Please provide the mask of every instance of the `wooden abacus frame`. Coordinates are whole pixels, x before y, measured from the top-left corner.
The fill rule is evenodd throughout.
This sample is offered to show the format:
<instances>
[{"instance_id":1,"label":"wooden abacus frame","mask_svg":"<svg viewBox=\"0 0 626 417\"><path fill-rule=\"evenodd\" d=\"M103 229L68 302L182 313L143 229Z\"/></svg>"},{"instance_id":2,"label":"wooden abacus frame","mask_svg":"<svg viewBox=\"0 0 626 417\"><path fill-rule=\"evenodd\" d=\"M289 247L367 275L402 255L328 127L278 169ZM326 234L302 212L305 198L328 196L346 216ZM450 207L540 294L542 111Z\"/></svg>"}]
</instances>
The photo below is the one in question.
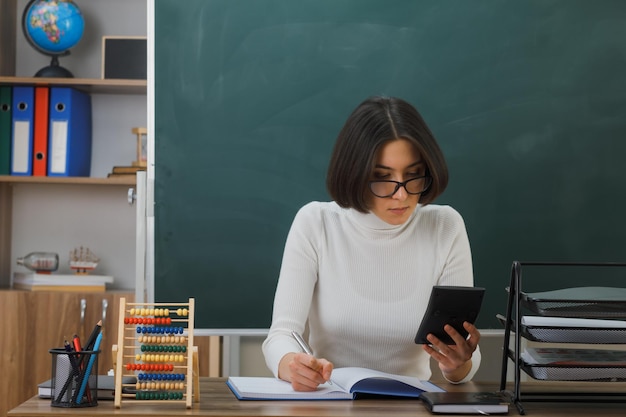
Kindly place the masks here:
<instances>
[{"instance_id":1,"label":"wooden abacus frame","mask_svg":"<svg viewBox=\"0 0 626 417\"><path fill-rule=\"evenodd\" d=\"M115 371L115 396L114 403L116 408L121 408L122 400L145 403L171 403L185 402L187 408L191 408L192 402L199 402L199 383L198 350L193 344L194 314L195 308L194 299L190 298L188 303L127 303L123 296L120 303L118 334L118 344L113 346L113 363ZM136 376L135 372L141 369L131 369L139 354L142 358L146 355L140 354L141 344L136 342L139 331L163 330L171 326L174 331L181 328L170 325L175 322L186 323L186 329L183 325L183 331L186 331L186 337L180 345L185 347L183 355L170 355L175 357L172 364L168 364L172 369L183 370L185 375L184 385L184 392L181 399L171 398L171 394L180 395L180 388L168 394L169 390L160 388L156 389L138 389L136 384L122 384L123 376ZM167 399L137 399L138 394L143 393L157 393L167 395ZM123 393L124 386L136 389L136 393ZM172 337L171 333L164 332L165 337ZM185 365L180 364L181 356Z\"/></svg>"}]
</instances>

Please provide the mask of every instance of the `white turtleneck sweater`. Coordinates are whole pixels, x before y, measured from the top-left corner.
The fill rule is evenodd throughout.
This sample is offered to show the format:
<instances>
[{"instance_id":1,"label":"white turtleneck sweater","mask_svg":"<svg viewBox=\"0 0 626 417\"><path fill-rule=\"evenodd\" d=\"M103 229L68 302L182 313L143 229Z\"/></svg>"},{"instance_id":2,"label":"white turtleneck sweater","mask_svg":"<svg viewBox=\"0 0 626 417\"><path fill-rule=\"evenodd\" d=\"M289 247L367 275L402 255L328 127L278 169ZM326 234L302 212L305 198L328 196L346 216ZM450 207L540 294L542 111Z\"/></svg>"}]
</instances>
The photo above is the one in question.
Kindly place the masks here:
<instances>
[{"instance_id":1,"label":"white turtleneck sweater","mask_svg":"<svg viewBox=\"0 0 626 417\"><path fill-rule=\"evenodd\" d=\"M342 209L335 203L312 202L302 207L296 215L287 238L275 297L272 324L262 348L269 368L277 377L279 362L286 353L302 351L291 335L291 330L303 333L308 330L308 339L316 357L325 358L338 367L359 366L396 374L415 376L424 380L431 379L430 357L413 341L426 309L432 286L439 285L473 286L473 276L470 246L462 216L451 207L435 205L418 206L408 221L401 225L390 225L372 213L364 214L352 209ZM461 382L470 380L480 365L480 352L477 348L473 355L471 372Z\"/></svg>"}]
</instances>

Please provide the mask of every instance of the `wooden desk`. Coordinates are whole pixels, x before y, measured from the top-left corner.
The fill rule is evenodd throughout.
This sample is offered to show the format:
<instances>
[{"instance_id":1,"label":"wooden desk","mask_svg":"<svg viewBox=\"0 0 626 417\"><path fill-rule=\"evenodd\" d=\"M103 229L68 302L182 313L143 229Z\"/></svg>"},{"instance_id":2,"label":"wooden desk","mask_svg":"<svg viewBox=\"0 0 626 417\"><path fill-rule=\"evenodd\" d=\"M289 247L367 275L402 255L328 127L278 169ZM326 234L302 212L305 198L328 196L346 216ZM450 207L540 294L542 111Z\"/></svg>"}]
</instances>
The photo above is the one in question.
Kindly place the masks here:
<instances>
[{"instance_id":1,"label":"wooden desk","mask_svg":"<svg viewBox=\"0 0 626 417\"><path fill-rule=\"evenodd\" d=\"M99 401L98 407L68 409L51 407L50 400L44 400L34 397L9 412L8 417L44 417L61 416L84 417L156 416L160 417L188 415L193 416L222 416L226 417L239 416L243 417L256 416L296 417L311 416L339 417L348 416L380 416L392 414L396 417L423 417L431 415L419 400L369 400L347 401L238 401L226 386L224 378L200 378L200 403L195 403L191 409L186 409L184 404L163 402L159 404L143 404L139 401L123 403L121 409L115 409L112 401ZM623 416L626 412L626 403L562 403L524 402L527 416L571 417L580 416ZM496 390L496 385L475 384L471 383L460 386L440 385L447 390ZM518 413L513 405L509 414L514 417Z\"/></svg>"}]
</instances>

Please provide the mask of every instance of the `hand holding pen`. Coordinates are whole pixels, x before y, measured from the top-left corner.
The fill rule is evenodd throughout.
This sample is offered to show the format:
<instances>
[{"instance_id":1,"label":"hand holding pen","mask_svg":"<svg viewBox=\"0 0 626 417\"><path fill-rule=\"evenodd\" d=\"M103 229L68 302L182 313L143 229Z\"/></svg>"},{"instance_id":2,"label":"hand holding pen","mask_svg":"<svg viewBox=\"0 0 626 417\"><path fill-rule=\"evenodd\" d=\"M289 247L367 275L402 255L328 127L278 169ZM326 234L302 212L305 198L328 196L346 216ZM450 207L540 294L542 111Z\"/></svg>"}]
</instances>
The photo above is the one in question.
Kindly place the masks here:
<instances>
[{"instance_id":1,"label":"hand holding pen","mask_svg":"<svg viewBox=\"0 0 626 417\"><path fill-rule=\"evenodd\" d=\"M312 350L303 338L296 332L292 332L292 335L304 352L304 354L300 353L293 354L292 360L289 362L289 366L291 377L291 383L295 390L300 391L308 391L315 390L319 384L326 382L332 385L330 377L333 369L333 364L325 359L320 359L313 356Z\"/></svg>"}]
</instances>

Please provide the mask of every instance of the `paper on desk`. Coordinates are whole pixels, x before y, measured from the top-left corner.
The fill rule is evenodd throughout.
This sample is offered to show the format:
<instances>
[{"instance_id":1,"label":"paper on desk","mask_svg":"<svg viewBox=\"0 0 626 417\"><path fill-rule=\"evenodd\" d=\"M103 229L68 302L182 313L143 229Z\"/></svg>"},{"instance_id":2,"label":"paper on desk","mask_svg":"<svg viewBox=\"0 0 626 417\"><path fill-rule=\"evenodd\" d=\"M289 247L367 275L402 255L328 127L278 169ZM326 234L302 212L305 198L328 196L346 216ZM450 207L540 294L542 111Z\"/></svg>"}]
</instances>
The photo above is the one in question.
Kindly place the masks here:
<instances>
[{"instance_id":1,"label":"paper on desk","mask_svg":"<svg viewBox=\"0 0 626 417\"><path fill-rule=\"evenodd\" d=\"M620 367L626 367L626 350L602 349L569 348L555 347L542 347L540 348L527 348L522 354L522 358L526 363L532 364L568 365L573 366L597 366Z\"/></svg>"},{"instance_id":2,"label":"paper on desk","mask_svg":"<svg viewBox=\"0 0 626 417\"><path fill-rule=\"evenodd\" d=\"M521 355L522 360L531 367L526 370L533 378L541 380L566 381L624 381L626 377L626 351L590 349L544 348L528 348Z\"/></svg>"},{"instance_id":3,"label":"paper on desk","mask_svg":"<svg viewBox=\"0 0 626 417\"><path fill-rule=\"evenodd\" d=\"M524 332L527 333L530 339L543 342L566 343L590 343L621 344L626 343L626 322L619 320L587 319L579 318L550 317L535 316L524 316L521 320L521 324Z\"/></svg>"},{"instance_id":4,"label":"paper on desk","mask_svg":"<svg viewBox=\"0 0 626 417\"><path fill-rule=\"evenodd\" d=\"M557 317L533 316L523 316L521 321L522 325L527 326L556 327L600 328L626 328L626 321L616 320L589 319Z\"/></svg>"},{"instance_id":5,"label":"paper on desk","mask_svg":"<svg viewBox=\"0 0 626 417\"><path fill-rule=\"evenodd\" d=\"M295 391L289 382L270 377L234 377L232 376L228 378L227 384L239 399L254 399L258 400L279 399L308 399L312 400L327 399L352 399L352 394L343 391L327 383L319 385L317 389L311 392Z\"/></svg>"}]
</instances>

